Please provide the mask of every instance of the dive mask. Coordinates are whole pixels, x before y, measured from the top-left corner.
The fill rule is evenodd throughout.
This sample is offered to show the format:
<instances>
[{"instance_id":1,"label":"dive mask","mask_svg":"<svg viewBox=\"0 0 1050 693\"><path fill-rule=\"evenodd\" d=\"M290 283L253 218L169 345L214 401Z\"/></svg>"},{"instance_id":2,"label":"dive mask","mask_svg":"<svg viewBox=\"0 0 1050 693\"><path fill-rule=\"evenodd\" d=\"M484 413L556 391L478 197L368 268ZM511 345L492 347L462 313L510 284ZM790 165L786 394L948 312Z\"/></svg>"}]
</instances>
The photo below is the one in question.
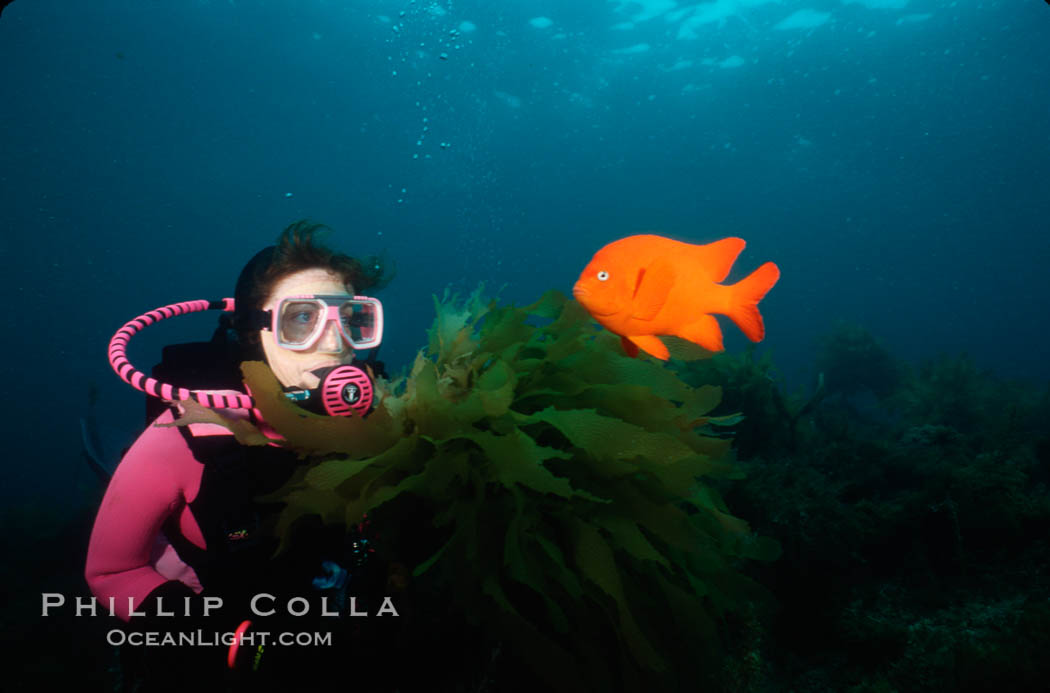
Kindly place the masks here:
<instances>
[{"instance_id":1,"label":"dive mask","mask_svg":"<svg viewBox=\"0 0 1050 693\"><path fill-rule=\"evenodd\" d=\"M383 317L382 306L377 299L361 296L331 295L294 295L282 298L273 311L270 327L279 346L288 350L300 351L308 349L319 343L331 325L341 339L354 349L369 349L379 345L383 332ZM334 342L326 348L323 343L319 351L340 352L342 347Z\"/></svg>"}]
</instances>

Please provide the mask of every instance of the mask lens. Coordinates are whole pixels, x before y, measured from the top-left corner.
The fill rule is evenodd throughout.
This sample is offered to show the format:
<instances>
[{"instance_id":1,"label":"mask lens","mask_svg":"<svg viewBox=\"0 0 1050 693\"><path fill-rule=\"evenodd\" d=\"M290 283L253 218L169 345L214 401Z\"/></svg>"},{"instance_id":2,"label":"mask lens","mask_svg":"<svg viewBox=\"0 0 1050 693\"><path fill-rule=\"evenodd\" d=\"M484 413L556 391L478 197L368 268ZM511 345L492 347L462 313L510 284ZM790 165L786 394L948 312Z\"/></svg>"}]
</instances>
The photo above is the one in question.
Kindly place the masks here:
<instances>
[{"instance_id":1,"label":"mask lens","mask_svg":"<svg viewBox=\"0 0 1050 693\"><path fill-rule=\"evenodd\" d=\"M362 344L370 341L375 337L376 329L376 322L375 309L372 304L353 301L347 301L340 307L341 327L352 344Z\"/></svg>"},{"instance_id":2,"label":"mask lens","mask_svg":"<svg viewBox=\"0 0 1050 693\"><path fill-rule=\"evenodd\" d=\"M314 335L325 313L324 306L316 301L287 301L282 304L278 321L279 337L279 343L288 345L299 346L307 343Z\"/></svg>"}]
</instances>

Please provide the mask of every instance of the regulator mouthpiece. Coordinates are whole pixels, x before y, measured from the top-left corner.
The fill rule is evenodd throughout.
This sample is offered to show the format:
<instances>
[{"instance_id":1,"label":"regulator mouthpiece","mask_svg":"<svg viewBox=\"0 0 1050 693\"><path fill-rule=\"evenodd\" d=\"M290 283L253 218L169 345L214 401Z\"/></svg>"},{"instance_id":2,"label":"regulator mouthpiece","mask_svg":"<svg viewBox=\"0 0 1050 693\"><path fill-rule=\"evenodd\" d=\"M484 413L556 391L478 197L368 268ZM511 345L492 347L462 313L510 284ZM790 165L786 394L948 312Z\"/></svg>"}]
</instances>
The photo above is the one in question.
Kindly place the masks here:
<instances>
[{"instance_id":1,"label":"regulator mouthpiece","mask_svg":"<svg viewBox=\"0 0 1050 693\"><path fill-rule=\"evenodd\" d=\"M322 368L311 371L321 379L318 387L312 389L293 391L286 394L306 409L315 413L333 416L351 416L356 414L363 417L370 411L373 401L374 391L371 378L361 369L351 364Z\"/></svg>"}]
</instances>

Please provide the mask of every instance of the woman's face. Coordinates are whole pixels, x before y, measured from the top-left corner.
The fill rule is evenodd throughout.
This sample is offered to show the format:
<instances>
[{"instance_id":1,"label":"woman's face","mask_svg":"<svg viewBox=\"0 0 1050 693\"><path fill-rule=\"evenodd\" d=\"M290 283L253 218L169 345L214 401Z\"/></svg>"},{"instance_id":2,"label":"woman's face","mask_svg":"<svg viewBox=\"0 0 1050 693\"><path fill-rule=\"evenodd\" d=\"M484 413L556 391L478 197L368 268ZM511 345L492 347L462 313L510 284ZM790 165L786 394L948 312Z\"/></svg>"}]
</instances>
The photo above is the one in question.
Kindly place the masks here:
<instances>
[{"instance_id":1,"label":"woman's face","mask_svg":"<svg viewBox=\"0 0 1050 693\"><path fill-rule=\"evenodd\" d=\"M295 351L278 346L276 335L269 330L262 330L261 337L263 350L271 369L283 386L295 388L315 388L319 383L319 378L310 371L320 368L351 363L355 352L341 337L335 324L325 325L323 333L316 343L306 350ZM348 290L340 277L326 269L317 268L300 271L285 277L276 283L262 309L276 311L279 302L284 296L310 294L333 295L346 295Z\"/></svg>"}]
</instances>

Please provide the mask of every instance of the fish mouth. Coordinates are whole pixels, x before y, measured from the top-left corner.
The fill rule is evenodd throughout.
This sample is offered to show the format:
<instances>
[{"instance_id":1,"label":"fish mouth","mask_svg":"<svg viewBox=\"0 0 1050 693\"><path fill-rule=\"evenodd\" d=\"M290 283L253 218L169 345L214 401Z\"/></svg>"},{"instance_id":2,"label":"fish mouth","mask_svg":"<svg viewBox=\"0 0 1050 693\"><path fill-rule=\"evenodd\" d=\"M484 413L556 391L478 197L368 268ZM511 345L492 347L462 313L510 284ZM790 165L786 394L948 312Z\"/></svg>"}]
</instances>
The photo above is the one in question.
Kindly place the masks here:
<instances>
[{"instance_id":1,"label":"fish mouth","mask_svg":"<svg viewBox=\"0 0 1050 693\"><path fill-rule=\"evenodd\" d=\"M572 293L573 297L577 300L582 302L582 300L590 296L590 292L584 287L577 284L573 286Z\"/></svg>"},{"instance_id":2,"label":"fish mouth","mask_svg":"<svg viewBox=\"0 0 1050 693\"><path fill-rule=\"evenodd\" d=\"M587 300L592 296L586 288L576 285L573 289L572 293L574 298L583 305L588 312L593 316L608 316L616 314L616 310L601 310L596 306L594 301Z\"/></svg>"}]
</instances>

